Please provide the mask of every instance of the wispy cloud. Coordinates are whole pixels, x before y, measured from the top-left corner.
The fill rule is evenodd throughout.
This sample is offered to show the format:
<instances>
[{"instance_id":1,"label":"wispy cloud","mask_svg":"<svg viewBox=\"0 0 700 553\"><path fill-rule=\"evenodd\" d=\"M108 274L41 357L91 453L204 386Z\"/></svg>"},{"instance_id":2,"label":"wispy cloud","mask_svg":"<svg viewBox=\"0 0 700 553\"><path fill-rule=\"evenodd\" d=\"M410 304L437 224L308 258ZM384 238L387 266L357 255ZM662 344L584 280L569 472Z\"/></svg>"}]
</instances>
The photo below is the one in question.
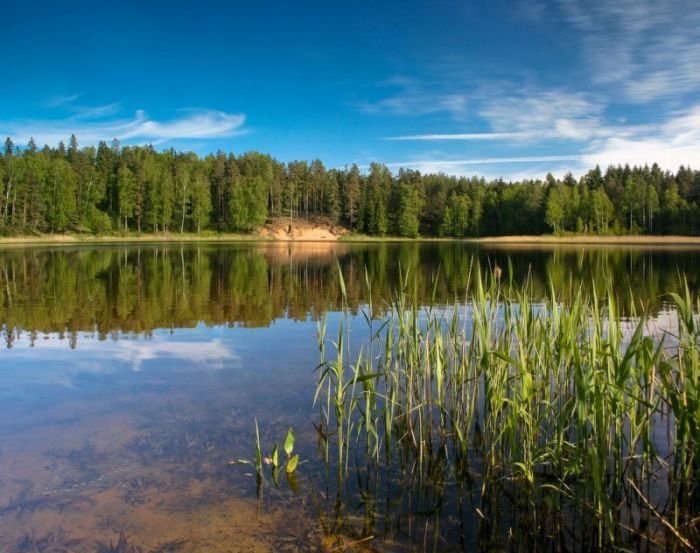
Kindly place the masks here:
<instances>
[{"instance_id":1,"label":"wispy cloud","mask_svg":"<svg viewBox=\"0 0 700 553\"><path fill-rule=\"evenodd\" d=\"M386 163L387 167L395 170L400 168L417 170L424 174L433 173L443 173L453 175L464 176L474 174L477 167L479 175L487 178L506 177L512 180L517 180L523 178L542 178L556 167L561 167L559 173L564 174L567 166L579 166L581 159L581 155L562 155L560 156L531 156L493 157L458 159L439 159L434 158L417 159L400 162ZM524 168L530 166L529 170Z\"/></svg>"},{"instance_id":2,"label":"wispy cloud","mask_svg":"<svg viewBox=\"0 0 700 553\"><path fill-rule=\"evenodd\" d=\"M466 113L467 103L467 96L462 94L433 94L425 92L412 92L397 95L374 102L363 102L359 104L360 110L366 113L413 116L444 112L455 115L460 115Z\"/></svg>"},{"instance_id":3,"label":"wispy cloud","mask_svg":"<svg viewBox=\"0 0 700 553\"><path fill-rule=\"evenodd\" d=\"M61 95L53 96L49 98L43 102L43 107L48 108L55 108L64 106L72 103L81 96L81 92L68 95Z\"/></svg>"},{"instance_id":4,"label":"wispy cloud","mask_svg":"<svg viewBox=\"0 0 700 553\"><path fill-rule=\"evenodd\" d=\"M100 118L114 115L120 111L122 105L118 102L114 102L101 105L89 105L75 102L80 98L83 97L83 93L76 93L74 94L54 96L43 102L42 107L51 110L55 110L66 113L75 118L88 119Z\"/></svg>"},{"instance_id":5,"label":"wispy cloud","mask_svg":"<svg viewBox=\"0 0 700 553\"><path fill-rule=\"evenodd\" d=\"M379 84L379 89L388 91L384 98L374 101L362 101L357 106L361 112L370 114L408 116L417 116L440 113L445 113L455 117L463 117L467 112L469 96L465 93L457 91L453 92L435 92L433 83L426 83L403 77L395 77Z\"/></svg>"},{"instance_id":6,"label":"wispy cloud","mask_svg":"<svg viewBox=\"0 0 700 553\"><path fill-rule=\"evenodd\" d=\"M415 161L390 163L386 165L391 168L408 167L412 167L421 164L430 164L430 166L447 168L452 167L458 167L468 165L518 164L523 163L557 162L562 161L576 161L582 158L578 155L565 155L561 156L526 156L504 157L480 158L452 160L419 160Z\"/></svg>"},{"instance_id":7,"label":"wispy cloud","mask_svg":"<svg viewBox=\"0 0 700 553\"><path fill-rule=\"evenodd\" d=\"M98 106L79 106L71 104L65 107L73 114L73 118L82 119L97 119L117 114L121 108L121 103L111 103Z\"/></svg>"},{"instance_id":8,"label":"wispy cloud","mask_svg":"<svg viewBox=\"0 0 700 553\"><path fill-rule=\"evenodd\" d=\"M549 20L553 13L559 12L573 28L572 38L579 40L592 77L600 83L615 85L629 99L635 102L646 102L700 90L700 10L697 0L524 0L520 12L531 19Z\"/></svg>"},{"instance_id":9,"label":"wispy cloud","mask_svg":"<svg viewBox=\"0 0 700 553\"><path fill-rule=\"evenodd\" d=\"M544 90L526 89L519 92L509 94L503 97L493 98L486 102L480 110L479 115L487 121L495 132L506 133L513 132L537 137L541 140L547 138L557 138L583 140L595 135L601 129L603 106L589 99L586 95L558 90Z\"/></svg>"},{"instance_id":10,"label":"wispy cloud","mask_svg":"<svg viewBox=\"0 0 700 553\"><path fill-rule=\"evenodd\" d=\"M558 176L570 171L576 176L580 176L596 165L605 168L610 165L628 164L640 166L657 162L662 169L676 171L680 165L700 168L700 103L686 110L674 112L655 124L633 125L606 125L602 120L597 122L593 131L580 134L586 139L580 142L578 153L570 155L555 155L499 157L451 158L436 156L386 164L392 168L410 168L426 172L442 172L458 175L471 174L475 165L486 176L505 176L513 180L525 178L543 178L549 171ZM546 141L531 144L540 148L546 145ZM508 167L504 169L495 169L502 166Z\"/></svg>"},{"instance_id":11,"label":"wispy cloud","mask_svg":"<svg viewBox=\"0 0 700 553\"><path fill-rule=\"evenodd\" d=\"M181 112L180 116L169 120L159 121L148 116L145 111L139 110L130 118L106 119L104 115L112 115L114 103L97 109L91 113L83 111L64 119L22 120L0 121L0 128L4 134L11 136L16 143L26 143L32 136L38 144L56 145L61 140L65 141L72 133L77 136L81 144L94 144L101 140L117 139L129 142L159 142L184 139L206 139L244 134L245 115L241 114L232 114L220 111L208 110L188 110Z\"/></svg>"},{"instance_id":12,"label":"wispy cloud","mask_svg":"<svg viewBox=\"0 0 700 553\"><path fill-rule=\"evenodd\" d=\"M560 90L543 90L531 88L520 88L516 90L512 88L499 90L499 94L473 100L474 115L481 120L471 124L489 127L489 132L436 133L416 134L388 137L384 139L398 141L530 141L559 140L584 141L615 131L604 124L603 114L604 108L602 104L593 100L582 93L573 93ZM621 133L625 129L616 129Z\"/></svg>"},{"instance_id":13,"label":"wispy cloud","mask_svg":"<svg viewBox=\"0 0 700 553\"><path fill-rule=\"evenodd\" d=\"M531 133L515 132L504 132L500 133L465 133L443 134L426 134L408 135L389 137L385 137L384 140L397 141L469 141L492 140L508 140L526 138L531 136Z\"/></svg>"},{"instance_id":14,"label":"wispy cloud","mask_svg":"<svg viewBox=\"0 0 700 553\"><path fill-rule=\"evenodd\" d=\"M147 137L162 139L195 138L208 138L224 136L228 136L236 132L240 133L246 117L241 114L229 114L221 111L205 110L188 110L187 114L181 118L163 122L159 122L148 118L144 111L138 111L134 122L130 124L130 128L123 134L124 138Z\"/></svg>"}]
</instances>

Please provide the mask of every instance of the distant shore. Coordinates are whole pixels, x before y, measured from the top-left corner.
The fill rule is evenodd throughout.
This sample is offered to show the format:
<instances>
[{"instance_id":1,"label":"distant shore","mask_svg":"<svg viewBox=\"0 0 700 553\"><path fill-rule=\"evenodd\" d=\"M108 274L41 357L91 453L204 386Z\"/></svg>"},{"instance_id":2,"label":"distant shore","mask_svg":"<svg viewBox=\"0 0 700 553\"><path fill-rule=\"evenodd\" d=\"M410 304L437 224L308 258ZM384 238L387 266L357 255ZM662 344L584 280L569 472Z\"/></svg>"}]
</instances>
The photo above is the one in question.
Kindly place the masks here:
<instances>
[{"instance_id":1,"label":"distant shore","mask_svg":"<svg viewBox=\"0 0 700 553\"><path fill-rule=\"evenodd\" d=\"M258 242L265 241L274 242L274 239L251 234L227 234L159 233L145 234L112 235L98 236L79 234L47 234L23 236L0 237L0 246L10 245L83 245L98 244L172 242Z\"/></svg>"},{"instance_id":2,"label":"distant shore","mask_svg":"<svg viewBox=\"0 0 700 553\"><path fill-rule=\"evenodd\" d=\"M222 233L152 233L96 236L84 234L46 234L23 236L0 237L0 246L45 245L74 245L138 243L221 242L266 242L270 243L289 242L393 242L397 241L406 242L414 241L431 242L459 242L483 245L511 247L541 245L598 245L668 247L683 246L700 247L700 236L653 236L629 235L606 236L584 235L556 236L552 235L530 236L502 236L458 239L452 238L432 238L428 237L410 238L385 236L381 237L347 233L342 235L338 235L313 229L296 229L292 236L276 235L265 232L246 234Z\"/></svg>"},{"instance_id":3,"label":"distant shore","mask_svg":"<svg viewBox=\"0 0 700 553\"><path fill-rule=\"evenodd\" d=\"M597 235L574 235L566 236L542 235L540 236L502 236L466 239L471 242L490 244L550 244L593 245L597 244L606 245L631 245L642 246L647 245L664 246L687 245L700 245L700 236L681 236L675 235L663 236L657 235L653 236L643 235L617 235L613 236Z\"/></svg>"}]
</instances>

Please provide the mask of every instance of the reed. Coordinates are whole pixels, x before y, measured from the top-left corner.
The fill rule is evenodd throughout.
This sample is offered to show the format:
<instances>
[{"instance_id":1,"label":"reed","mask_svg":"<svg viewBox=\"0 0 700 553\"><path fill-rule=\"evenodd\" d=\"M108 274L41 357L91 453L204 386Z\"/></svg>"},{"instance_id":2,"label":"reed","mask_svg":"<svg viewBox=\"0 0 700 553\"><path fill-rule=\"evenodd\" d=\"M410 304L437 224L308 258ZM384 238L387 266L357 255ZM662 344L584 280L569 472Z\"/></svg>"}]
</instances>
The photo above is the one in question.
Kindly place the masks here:
<instances>
[{"instance_id":1,"label":"reed","mask_svg":"<svg viewBox=\"0 0 700 553\"><path fill-rule=\"evenodd\" d=\"M386 317L377 320L371 301L357 318L345 307L336 340L327 339L327 320L319 324L318 340L321 356L315 400L319 408L326 463L335 467L339 482L354 468L363 467L363 476L392 474L417 494L437 501L446 487L456 488L460 504L469 505L474 516L492 530L497 527L499 503L493 498L505 493L529 527L548 539L561 534L561 525L577 520L593 521L563 540L586 539L591 547L605 548L638 538L641 518L648 515L656 537L689 548L700 546L698 534L700 447L700 305L692 303L690 291L670 297L679 319L679 334L651 334L642 308L631 331L624 331L614 291L585 292L575 288L565 297L556 297L552 288L545 300L537 300L528 284L519 287L475 266L465 300L448 306L418 306L408 274L389 303ZM496 530L501 537L514 534L511 520ZM351 326L354 336L364 333L365 341L350 347ZM664 447L659 435L663 428L671 447Z\"/></svg>"}]
</instances>

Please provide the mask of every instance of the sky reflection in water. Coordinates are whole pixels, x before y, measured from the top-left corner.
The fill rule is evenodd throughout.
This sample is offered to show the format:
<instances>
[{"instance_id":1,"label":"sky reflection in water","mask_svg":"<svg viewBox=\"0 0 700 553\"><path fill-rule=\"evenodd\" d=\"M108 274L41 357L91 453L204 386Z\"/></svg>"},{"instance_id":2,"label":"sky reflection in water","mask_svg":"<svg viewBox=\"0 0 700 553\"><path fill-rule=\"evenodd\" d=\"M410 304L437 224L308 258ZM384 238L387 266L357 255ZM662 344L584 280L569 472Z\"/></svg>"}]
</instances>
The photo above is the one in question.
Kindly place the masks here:
<instances>
[{"instance_id":1,"label":"sky reflection in water","mask_svg":"<svg viewBox=\"0 0 700 553\"><path fill-rule=\"evenodd\" d=\"M339 320L338 264L345 275L351 309L358 310L368 301L362 285L365 267L372 283L373 303L381 309L399 279L398 263L413 276L418 297L426 299L432 294L432 278L438 278L438 303L463 297L470 269L477 260L485 267L496 261L506 268L509 256L518 281L531 275L535 294L543 293L550 278L558 290L566 290L573 276L611 274L615 290L633 289L655 308L650 331L674 330L675 315L666 310L661 294L677 288L677 268L687 272L696 267L698 253L574 251L503 252L469 249L460 244L400 244L293 250L239 245L8 251L0 253L0 291L6 346L0 350L0 523L0 551L15 546L34 530L39 537L65 529L90 552L96 543L116 542L120 529L147 552L167 542L189 551L203 547L223 551L232 540L255 550L280 550L280 536L292 536L296 545L320 543L318 524L309 513L308 495L295 496L286 486L267 495L264 509L258 513L250 471L230 469L229 459L252 457L254 420L258 419L266 445L282 439L289 425L294 427L302 457L314 457L313 400L317 364L316 319L330 308L328 337L334 336ZM353 340L357 346L364 335L359 320ZM689 274L692 289L697 291L697 272Z\"/></svg>"}]
</instances>

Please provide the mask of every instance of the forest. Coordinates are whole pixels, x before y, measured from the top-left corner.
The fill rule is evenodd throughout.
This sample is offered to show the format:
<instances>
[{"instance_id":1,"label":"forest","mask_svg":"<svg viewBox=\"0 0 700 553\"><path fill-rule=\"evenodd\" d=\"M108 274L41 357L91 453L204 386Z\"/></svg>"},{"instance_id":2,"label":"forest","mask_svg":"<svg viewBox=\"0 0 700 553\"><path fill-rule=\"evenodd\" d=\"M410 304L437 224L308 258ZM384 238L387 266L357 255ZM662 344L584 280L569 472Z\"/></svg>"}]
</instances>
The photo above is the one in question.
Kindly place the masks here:
<instances>
[{"instance_id":1,"label":"forest","mask_svg":"<svg viewBox=\"0 0 700 553\"><path fill-rule=\"evenodd\" d=\"M118 140L81 148L74 134L66 144L39 149L33 139L20 148L8 137L0 155L0 236L27 235L43 233L90 233L94 234L151 233L254 232L270 218L286 217L290 219L323 217L361 234L377 236L470 237L577 233L609 235L628 234L700 234L700 172L681 166L676 173L662 170L658 165L595 167L578 179L569 174L558 180L549 174L542 179L512 182L434 174L402 169L395 175L384 165L374 162L368 167L326 168L320 160L281 162L264 153L252 152L236 155L219 151L204 157L171 149L159 152L151 146L122 146Z\"/></svg>"}]
</instances>

